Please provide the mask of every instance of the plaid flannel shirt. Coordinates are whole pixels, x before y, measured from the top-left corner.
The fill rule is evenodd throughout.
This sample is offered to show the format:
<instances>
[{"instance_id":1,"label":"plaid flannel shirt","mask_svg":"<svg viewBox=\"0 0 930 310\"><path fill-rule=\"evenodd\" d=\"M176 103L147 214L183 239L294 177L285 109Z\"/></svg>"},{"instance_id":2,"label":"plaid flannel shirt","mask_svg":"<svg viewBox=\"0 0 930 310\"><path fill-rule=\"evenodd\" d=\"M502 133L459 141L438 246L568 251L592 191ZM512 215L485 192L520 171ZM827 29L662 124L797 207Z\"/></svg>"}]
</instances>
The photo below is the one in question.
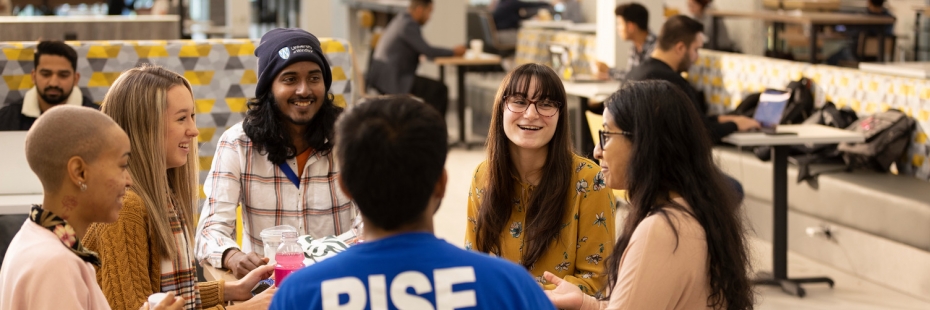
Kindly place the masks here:
<instances>
[{"instance_id":1,"label":"plaid flannel shirt","mask_svg":"<svg viewBox=\"0 0 930 310\"><path fill-rule=\"evenodd\" d=\"M252 252L264 256L260 234L263 229L279 225L290 225L298 229L299 235L310 235L316 238L341 234L351 229L357 213L354 205L338 186L336 177L338 170L331 151L326 156L316 152L311 155L303 169L299 188L290 181L278 166L272 163L253 146L250 138L245 135L241 121L224 132L218 143L212 165L204 185L206 197L196 233L196 256L199 261L206 261L215 267L222 268L222 255L227 249L238 247L233 237L236 218L236 206L242 204L243 228L242 252ZM295 157L287 160L293 171L298 171Z\"/></svg>"}]
</instances>

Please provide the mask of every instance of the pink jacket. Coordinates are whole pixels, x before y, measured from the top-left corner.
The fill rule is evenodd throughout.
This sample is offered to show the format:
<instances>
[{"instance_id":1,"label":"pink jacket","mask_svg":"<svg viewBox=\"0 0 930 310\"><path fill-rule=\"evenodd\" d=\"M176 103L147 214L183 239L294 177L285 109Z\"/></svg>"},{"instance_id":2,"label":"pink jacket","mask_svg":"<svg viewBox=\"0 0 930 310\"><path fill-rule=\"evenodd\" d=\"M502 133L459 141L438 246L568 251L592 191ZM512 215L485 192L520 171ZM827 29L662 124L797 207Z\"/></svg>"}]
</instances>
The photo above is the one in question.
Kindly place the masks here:
<instances>
[{"instance_id":1,"label":"pink jacket","mask_svg":"<svg viewBox=\"0 0 930 310\"><path fill-rule=\"evenodd\" d=\"M40 226L31 220L27 220L13 239L4 258L0 275L0 309L110 309L108 304L96 280L95 270L92 264L83 261L65 246L54 233Z\"/></svg>"}]
</instances>

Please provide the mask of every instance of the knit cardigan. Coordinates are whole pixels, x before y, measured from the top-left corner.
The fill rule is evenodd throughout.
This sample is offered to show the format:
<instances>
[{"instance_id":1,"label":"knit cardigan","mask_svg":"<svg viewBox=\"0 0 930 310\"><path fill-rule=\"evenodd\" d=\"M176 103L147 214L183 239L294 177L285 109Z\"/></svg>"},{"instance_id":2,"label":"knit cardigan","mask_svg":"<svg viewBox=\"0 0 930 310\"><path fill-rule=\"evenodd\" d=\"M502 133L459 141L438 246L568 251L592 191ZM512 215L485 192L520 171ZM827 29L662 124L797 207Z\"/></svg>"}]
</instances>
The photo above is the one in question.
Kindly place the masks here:
<instances>
[{"instance_id":1,"label":"knit cardigan","mask_svg":"<svg viewBox=\"0 0 930 310\"><path fill-rule=\"evenodd\" d=\"M160 291L160 267L162 254L158 252L155 239L149 236L149 216L141 198L132 191L127 191L124 200L124 205L120 212L118 222L110 224L93 223L82 240L85 247L98 253L103 265L96 272L97 280L112 309L135 309L152 294ZM198 283L203 309L223 310L223 281L211 281Z\"/></svg>"}]
</instances>

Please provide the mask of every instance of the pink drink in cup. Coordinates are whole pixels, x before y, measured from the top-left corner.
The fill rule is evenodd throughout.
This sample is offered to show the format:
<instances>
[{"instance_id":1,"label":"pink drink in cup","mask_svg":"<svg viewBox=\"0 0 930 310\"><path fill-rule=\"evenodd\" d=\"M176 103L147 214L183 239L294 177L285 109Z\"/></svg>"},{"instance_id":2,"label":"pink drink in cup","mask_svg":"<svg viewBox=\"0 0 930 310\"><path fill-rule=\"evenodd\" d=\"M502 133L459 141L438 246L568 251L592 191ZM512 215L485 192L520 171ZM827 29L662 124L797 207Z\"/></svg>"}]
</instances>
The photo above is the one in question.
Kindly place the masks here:
<instances>
[{"instance_id":1,"label":"pink drink in cup","mask_svg":"<svg viewBox=\"0 0 930 310\"><path fill-rule=\"evenodd\" d=\"M276 263L274 271L275 285L278 288L280 285L288 275L295 271L305 267L303 263L304 257L304 252L296 241L297 237L297 232L284 232L282 235L282 242L276 251L275 258Z\"/></svg>"}]
</instances>

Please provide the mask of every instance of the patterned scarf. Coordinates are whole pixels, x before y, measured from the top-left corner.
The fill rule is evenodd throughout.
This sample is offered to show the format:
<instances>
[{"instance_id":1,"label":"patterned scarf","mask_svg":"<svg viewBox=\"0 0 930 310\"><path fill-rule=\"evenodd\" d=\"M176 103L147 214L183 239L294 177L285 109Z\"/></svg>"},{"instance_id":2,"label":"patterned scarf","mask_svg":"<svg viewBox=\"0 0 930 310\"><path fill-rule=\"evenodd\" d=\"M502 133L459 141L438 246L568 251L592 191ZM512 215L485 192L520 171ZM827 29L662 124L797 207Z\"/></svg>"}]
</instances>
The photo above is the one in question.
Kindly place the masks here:
<instances>
[{"instance_id":1,"label":"patterned scarf","mask_svg":"<svg viewBox=\"0 0 930 310\"><path fill-rule=\"evenodd\" d=\"M175 239L176 250L178 254L177 257L169 259L162 258L161 263L160 274L161 292L175 291L176 296L183 297L184 301L184 309L189 310L197 310L201 309L201 300L200 293L197 283L197 279L195 265L195 260L192 253L193 249L191 241L186 233L187 222L181 220L175 208L172 206L169 211L169 223Z\"/></svg>"},{"instance_id":2,"label":"patterned scarf","mask_svg":"<svg viewBox=\"0 0 930 310\"><path fill-rule=\"evenodd\" d=\"M59 217L48 210L42 209L41 205L33 205L29 217L35 223L53 232L65 246L69 248L72 252L84 261L92 264L99 269L101 265L100 259L96 253L83 247L78 239L74 230L65 220Z\"/></svg>"}]
</instances>

